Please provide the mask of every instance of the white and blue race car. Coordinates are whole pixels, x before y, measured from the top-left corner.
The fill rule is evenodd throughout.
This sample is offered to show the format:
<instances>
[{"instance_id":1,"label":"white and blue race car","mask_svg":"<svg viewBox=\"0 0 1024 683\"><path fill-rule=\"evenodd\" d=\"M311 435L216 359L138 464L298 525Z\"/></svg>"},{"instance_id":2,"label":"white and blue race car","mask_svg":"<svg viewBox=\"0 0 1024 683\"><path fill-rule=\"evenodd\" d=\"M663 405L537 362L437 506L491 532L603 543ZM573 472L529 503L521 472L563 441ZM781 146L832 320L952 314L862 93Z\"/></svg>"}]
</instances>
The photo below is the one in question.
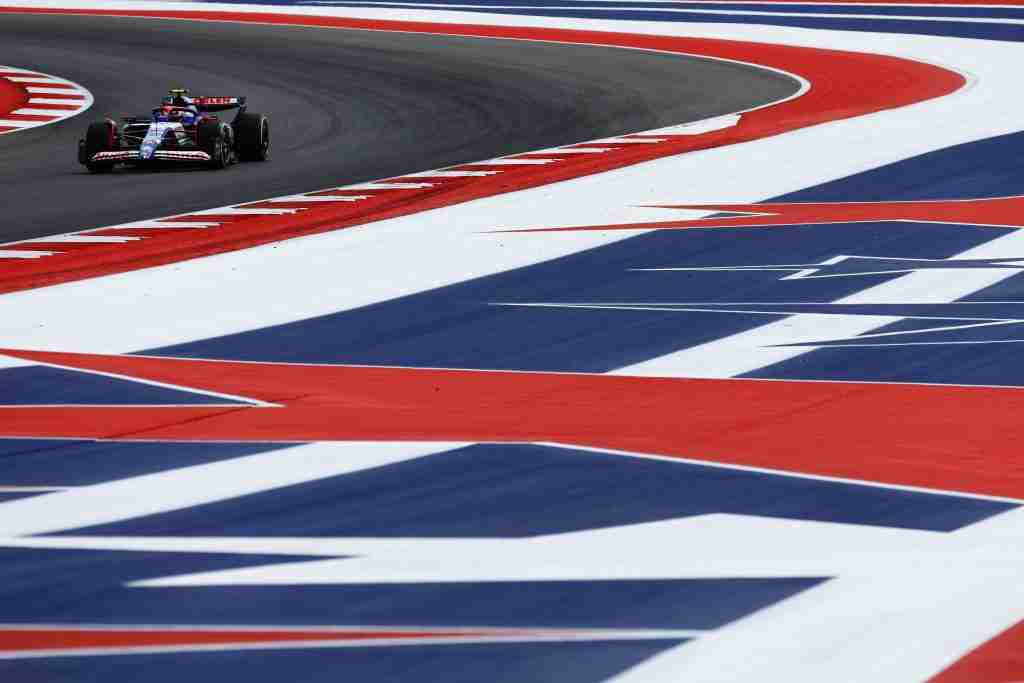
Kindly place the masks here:
<instances>
[{"instance_id":1,"label":"white and blue race car","mask_svg":"<svg viewBox=\"0 0 1024 683\"><path fill-rule=\"evenodd\" d=\"M270 141L269 121L265 115L247 112L245 97L191 97L187 89L173 89L149 117L125 117L120 124L110 119L91 123L85 138L79 142L78 160L92 173L110 172L118 164L141 165L164 163L195 164L218 170L238 161L264 161L268 158ZM238 109L231 122L222 121L214 112Z\"/></svg>"}]
</instances>

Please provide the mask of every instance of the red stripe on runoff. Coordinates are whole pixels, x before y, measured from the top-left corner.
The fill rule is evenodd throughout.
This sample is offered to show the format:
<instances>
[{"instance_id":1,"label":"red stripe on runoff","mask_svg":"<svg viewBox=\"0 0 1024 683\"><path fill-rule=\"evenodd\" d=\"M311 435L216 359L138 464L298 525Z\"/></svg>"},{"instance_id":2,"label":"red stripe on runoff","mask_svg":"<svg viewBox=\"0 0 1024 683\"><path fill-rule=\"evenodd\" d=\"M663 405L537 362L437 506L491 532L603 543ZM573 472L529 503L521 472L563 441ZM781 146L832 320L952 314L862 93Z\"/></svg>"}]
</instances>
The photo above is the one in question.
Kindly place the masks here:
<instances>
[{"instance_id":1,"label":"red stripe on runoff","mask_svg":"<svg viewBox=\"0 0 1024 683\"><path fill-rule=\"evenodd\" d=\"M553 232L576 231L645 230L666 230L769 227L895 221L905 221L999 227L1024 227L1024 196L975 199L903 202L768 203L745 204L685 205L660 205L658 208L707 211L718 213L736 213L741 215L722 218L686 219L653 222L550 228L531 228L506 232Z\"/></svg>"},{"instance_id":2,"label":"red stripe on runoff","mask_svg":"<svg viewBox=\"0 0 1024 683\"><path fill-rule=\"evenodd\" d=\"M355 642L379 640L418 640L444 638L466 638L494 636L519 637L528 632L511 630L457 630L449 629L431 630L343 629L330 630L272 629L213 629L189 628L162 630L157 628L135 629L99 628L6 628L0 628L0 653L28 653L53 650L66 651L103 649L115 652L140 648L167 647L179 648L216 646L277 645L292 643L306 643Z\"/></svg>"},{"instance_id":3,"label":"red stripe on runoff","mask_svg":"<svg viewBox=\"0 0 1024 683\"><path fill-rule=\"evenodd\" d=\"M51 100L56 99L73 103L77 102L80 103L86 99L85 95L78 93L30 93L30 98L45 98Z\"/></svg>"},{"instance_id":4,"label":"red stripe on runoff","mask_svg":"<svg viewBox=\"0 0 1024 683\"><path fill-rule=\"evenodd\" d=\"M48 102L42 103L34 103L30 100L27 106L33 108L44 109L58 111L77 111L81 107L76 104L53 103ZM37 95L34 97L46 97L43 95Z\"/></svg>"},{"instance_id":5,"label":"red stripe on runoff","mask_svg":"<svg viewBox=\"0 0 1024 683\"><path fill-rule=\"evenodd\" d=\"M25 87L35 87L57 89L64 89L71 90L76 89L76 86L70 84L41 79L37 81L20 81L19 83Z\"/></svg>"},{"instance_id":6,"label":"red stripe on runoff","mask_svg":"<svg viewBox=\"0 0 1024 683\"><path fill-rule=\"evenodd\" d=\"M735 41L544 28L532 28L373 20L266 13L189 10L69 10L42 8L0 8L0 13L49 13L209 20L313 26L329 28L408 32L626 47L736 60L774 68L805 77L814 87L800 98L743 115L737 126L699 135L666 137L665 143L625 145L611 153L576 155L585 158L539 166L503 167L498 175L472 178L407 178L408 182L429 180L435 186L411 193L384 191L369 199L337 206L321 203L292 215L234 217L219 227L168 236L159 235L125 245L93 245L87 250L6 264L0 280L0 292L20 290L181 261L191 258L235 250L297 236L335 230L614 169L665 156L748 141L818 124L911 104L953 93L965 84L963 77L940 67L890 56Z\"/></svg>"},{"instance_id":7,"label":"red stripe on runoff","mask_svg":"<svg viewBox=\"0 0 1024 683\"><path fill-rule=\"evenodd\" d=\"M977 648L930 680L929 683L1013 683L1021 680L1024 672L1024 620Z\"/></svg>"},{"instance_id":8,"label":"red stripe on runoff","mask_svg":"<svg viewBox=\"0 0 1024 683\"><path fill-rule=\"evenodd\" d=\"M0 407L0 435L62 438L265 441L403 441L550 442L661 455L819 475L1024 499L1024 391L1008 388L728 379L653 378L601 375L258 363L25 351L0 349L0 353L21 359L263 400L281 407Z\"/></svg>"}]
</instances>

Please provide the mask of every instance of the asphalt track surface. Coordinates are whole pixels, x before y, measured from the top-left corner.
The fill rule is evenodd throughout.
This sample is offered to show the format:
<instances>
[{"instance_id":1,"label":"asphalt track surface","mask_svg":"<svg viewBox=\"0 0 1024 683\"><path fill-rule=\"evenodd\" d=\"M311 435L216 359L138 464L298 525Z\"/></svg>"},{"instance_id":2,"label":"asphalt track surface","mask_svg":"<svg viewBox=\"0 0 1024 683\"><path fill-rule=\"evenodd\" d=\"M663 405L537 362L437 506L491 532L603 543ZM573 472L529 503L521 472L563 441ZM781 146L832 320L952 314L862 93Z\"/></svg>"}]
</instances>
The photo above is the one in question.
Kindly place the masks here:
<instances>
[{"instance_id":1,"label":"asphalt track surface","mask_svg":"<svg viewBox=\"0 0 1024 683\"><path fill-rule=\"evenodd\" d=\"M779 100L797 91L799 83L784 75L745 65L652 52L601 47L350 30L124 18L4 15L0 24L0 62L50 73L78 82L97 98L92 110L66 122L0 137L0 241L13 241L370 180L706 118ZM183 86L206 95L247 95L251 110L269 115L272 125L271 162L238 165L221 172L180 168L153 172L125 169L112 175L91 176L76 162L76 145L91 120L146 112L168 88Z\"/></svg>"}]
</instances>

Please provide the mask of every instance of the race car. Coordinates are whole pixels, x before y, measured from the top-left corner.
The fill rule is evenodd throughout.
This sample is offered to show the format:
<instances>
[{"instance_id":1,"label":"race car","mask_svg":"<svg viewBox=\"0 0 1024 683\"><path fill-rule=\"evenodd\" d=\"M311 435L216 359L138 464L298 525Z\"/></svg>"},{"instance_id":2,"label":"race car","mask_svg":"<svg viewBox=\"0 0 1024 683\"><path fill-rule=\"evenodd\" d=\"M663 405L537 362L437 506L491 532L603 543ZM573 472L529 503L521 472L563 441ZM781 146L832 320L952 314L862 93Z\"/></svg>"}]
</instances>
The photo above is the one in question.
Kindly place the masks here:
<instances>
[{"instance_id":1,"label":"race car","mask_svg":"<svg viewBox=\"0 0 1024 683\"><path fill-rule=\"evenodd\" d=\"M268 159L270 140L269 121L265 115L247 112L246 97L191 97L188 89L172 89L150 116L125 117L120 124L110 119L91 123L85 138L79 141L78 160L92 173L109 173L117 164L144 165L167 163L200 165L213 169L221 169L239 161L264 161ZM231 122L224 122L214 113L238 109Z\"/></svg>"}]
</instances>

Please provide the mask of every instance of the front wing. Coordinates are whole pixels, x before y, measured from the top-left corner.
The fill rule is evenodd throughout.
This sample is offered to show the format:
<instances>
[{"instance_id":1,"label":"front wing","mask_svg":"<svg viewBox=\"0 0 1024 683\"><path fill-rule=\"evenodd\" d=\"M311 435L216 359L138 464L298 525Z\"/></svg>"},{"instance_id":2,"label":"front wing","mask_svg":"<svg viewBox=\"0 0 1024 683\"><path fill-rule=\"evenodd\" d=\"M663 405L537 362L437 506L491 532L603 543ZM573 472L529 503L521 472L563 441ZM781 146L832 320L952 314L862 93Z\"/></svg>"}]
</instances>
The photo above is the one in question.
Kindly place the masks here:
<instances>
[{"instance_id":1,"label":"front wing","mask_svg":"<svg viewBox=\"0 0 1024 683\"><path fill-rule=\"evenodd\" d=\"M211 160L210 155L203 151L195 150L156 150L152 156L152 160L192 162L206 162ZM141 160L140 150L100 151L93 155L89 162L128 162Z\"/></svg>"}]
</instances>

